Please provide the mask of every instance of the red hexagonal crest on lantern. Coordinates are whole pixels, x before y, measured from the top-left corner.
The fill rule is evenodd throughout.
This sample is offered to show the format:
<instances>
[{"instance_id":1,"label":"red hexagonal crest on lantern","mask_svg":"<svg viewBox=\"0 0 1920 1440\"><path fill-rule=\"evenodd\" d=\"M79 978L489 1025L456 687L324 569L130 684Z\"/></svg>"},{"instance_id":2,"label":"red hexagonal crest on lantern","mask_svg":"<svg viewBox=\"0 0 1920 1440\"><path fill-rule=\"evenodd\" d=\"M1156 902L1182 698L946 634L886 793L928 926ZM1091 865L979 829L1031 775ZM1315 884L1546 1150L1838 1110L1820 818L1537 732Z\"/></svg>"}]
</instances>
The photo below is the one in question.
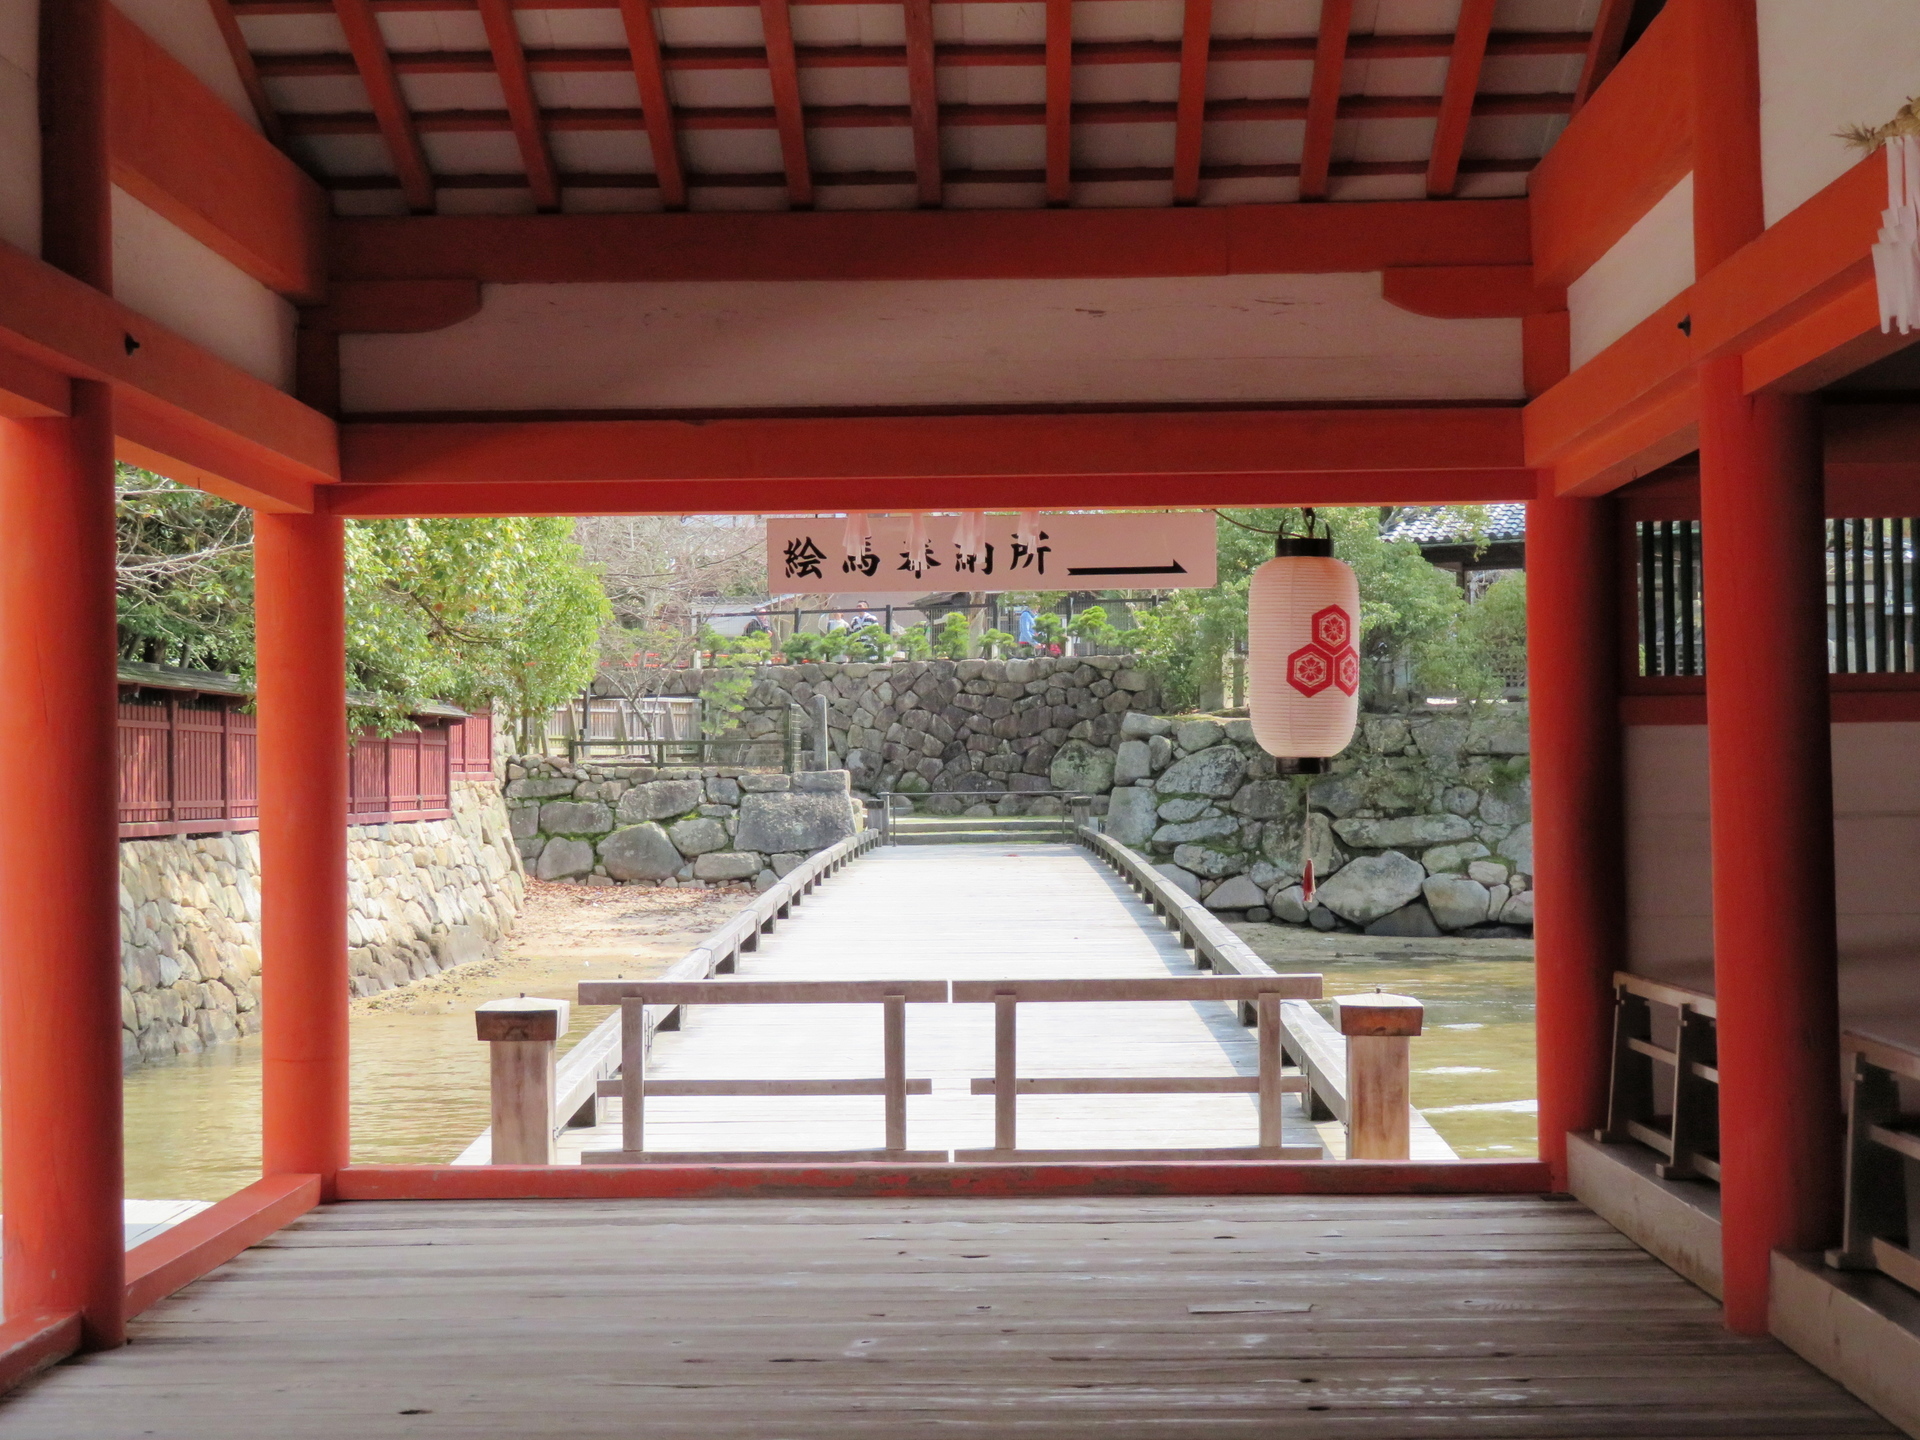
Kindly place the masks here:
<instances>
[{"instance_id":1,"label":"red hexagonal crest on lantern","mask_svg":"<svg viewBox=\"0 0 1920 1440\"><path fill-rule=\"evenodd\" d=\"M1335 659L1314 645L1307 645L1292 653L1287 660L1287 675L1289 683L1302 694L1310 697L1316 695L1335 682Z\"/></svg>"},{"instance_id":2,"label":"red hexagonal crest on lantern","mask_svg":"<svg viewBox=\"0 0 1920 1440\"><path fill-rule=\"evenodd\" d=\"M1315 643L1331 655L1336 654L1348 645L1351 639L1351 621L1346 611L1338 605L1333 605L1316 612L1311 618L1311 633Z\"/></svg>"},{"instance_id":3,"label":"red hexagonal crest on lantern","mask_svg":"<svg viewBox=\"0 0 1920 1440\"><path fill-rule=\"evenodd\" d=\"M1350 646L1343 649L1335 659L1333 670L1333 682L1341 692L1350 696L1356 693L1360 676L1360 668L1356 650Z\"/></svg>"}]
</instances>

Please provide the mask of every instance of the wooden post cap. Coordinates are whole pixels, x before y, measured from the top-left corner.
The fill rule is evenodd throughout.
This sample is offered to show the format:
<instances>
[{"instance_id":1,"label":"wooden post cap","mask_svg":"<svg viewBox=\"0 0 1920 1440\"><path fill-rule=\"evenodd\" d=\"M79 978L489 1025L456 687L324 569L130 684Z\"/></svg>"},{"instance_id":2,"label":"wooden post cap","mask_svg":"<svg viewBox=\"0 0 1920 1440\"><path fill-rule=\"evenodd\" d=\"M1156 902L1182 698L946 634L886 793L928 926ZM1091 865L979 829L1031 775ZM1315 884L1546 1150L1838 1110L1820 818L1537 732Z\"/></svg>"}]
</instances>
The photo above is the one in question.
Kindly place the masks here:
<instances>
[{"instance_id":1,"label":"wooden post cap","mask_svg":"<svg viewBox=\"0 0 1920 1440\"><path fill-rule=\"evenodd\" d=\"M1345 1036L1416 1036L1421 1034L1424 1010L1423 1003L1411 997L1378 993L1335 998L1340 1032Z\"/></svg>"},{"instance_id":2,"label":"wooden post cap","mask_svg":"<svg viewBox=\"0 0 1920 1440\"><path fill-rule=\"evenodd\" d=\"M498 999L482 1003L476 1009L478 1039L484 1042L507 1041L555 1041L567 1031L570 1021L570 1005L566 1000L520 997Z\"/></svg>"}]
</instances>

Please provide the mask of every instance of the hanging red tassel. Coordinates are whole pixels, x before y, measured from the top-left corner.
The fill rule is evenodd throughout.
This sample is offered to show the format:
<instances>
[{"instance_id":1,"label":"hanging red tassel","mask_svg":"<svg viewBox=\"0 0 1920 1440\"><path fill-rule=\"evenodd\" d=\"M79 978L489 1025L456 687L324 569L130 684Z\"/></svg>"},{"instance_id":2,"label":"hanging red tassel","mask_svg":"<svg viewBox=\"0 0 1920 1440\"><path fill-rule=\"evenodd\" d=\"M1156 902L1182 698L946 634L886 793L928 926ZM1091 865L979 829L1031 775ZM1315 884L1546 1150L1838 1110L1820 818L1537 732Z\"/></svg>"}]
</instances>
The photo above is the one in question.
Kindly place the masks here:
<instances>
[{"instance_id":1,"label":"hanging red tassel","mask_svg":"<svg viewBox=\"0 0 1920 1440\"><path fill-rule=\"evenodd\" d=\"M1311 856L1311 832L1309 827L1303 838L1302 904L1309 907L1313 904L1316 888L1314 868Z\"/></svg>"}]
</instances>

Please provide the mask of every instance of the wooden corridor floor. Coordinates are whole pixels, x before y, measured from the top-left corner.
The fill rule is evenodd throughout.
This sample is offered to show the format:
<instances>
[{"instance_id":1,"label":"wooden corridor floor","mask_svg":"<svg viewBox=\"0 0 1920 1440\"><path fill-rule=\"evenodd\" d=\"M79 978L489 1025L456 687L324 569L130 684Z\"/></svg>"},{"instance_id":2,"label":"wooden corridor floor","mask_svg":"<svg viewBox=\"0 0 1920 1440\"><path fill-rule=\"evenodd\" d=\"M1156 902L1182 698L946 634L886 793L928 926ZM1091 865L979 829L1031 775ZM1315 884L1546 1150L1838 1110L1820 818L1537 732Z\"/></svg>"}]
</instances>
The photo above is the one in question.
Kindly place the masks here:
<instances>
[{"instance_id":1,"label":"wooden corridor floor","mask_svg":"<svg viewBox=\"0 0 1920 1440\"><path fill-rule=\"evenodd\" d=\"M880 847L825 881L741 962L740 976L761 979L982 979L1193 975L1200 972L1169 930L1114 872L1076 845L970 845ZM1024 1004L1018 1013L1021 1076L1222 1076L1256 1074L1255 1037L1223 1003ZM880 1006L696 1007L679 1030L658 1035L649 1062L650 1079L878 1078L882 1071ZM645 1146L667 1152L858 1150L882 1145L882 1101L871 1097L649 1097ZM1024 1149L1195 1148L1254 1145L1258 1135L1252 1095L1166 1095L1021 1097L1018 1142ZM988 1147L993 1140L993 1098L969 1094L970 1079L992 1076L992 1008L985 1005L914 1005L907 1008L907 1074L931 1079L933 1093L908 1100L908 1148L917 1151ZM1283 1098L1284 1143L1343 1149L1342 1127L1310 1123L1298 1095ZM565 1164L584 1151L619 1149L619 1103L614 1101L597 1127L566 1132L559 1147ZM1415 1124L1414 1159L1452 1159L1453 1152L1428 1125Z\"/></svg>"},{"instance_id":2,"label":"wooden corridor floor","mask_svg":"<svg viewBox=\"0 0 1920 1440\"><path fill-rule=\"evenodd\" d=\"M1890 1436L1898 1433L1778 1344L1728 1335L1712 1301L1576 1204L1534 1197L1297 1199L793 1200L353 1203L318 1210L142 1316L127 1349L62 1365L0 1403L0 1440L614 1440L898 1440L931 1434L1049 1440L1558 1440Z\"/></svg>"}]
</instances>

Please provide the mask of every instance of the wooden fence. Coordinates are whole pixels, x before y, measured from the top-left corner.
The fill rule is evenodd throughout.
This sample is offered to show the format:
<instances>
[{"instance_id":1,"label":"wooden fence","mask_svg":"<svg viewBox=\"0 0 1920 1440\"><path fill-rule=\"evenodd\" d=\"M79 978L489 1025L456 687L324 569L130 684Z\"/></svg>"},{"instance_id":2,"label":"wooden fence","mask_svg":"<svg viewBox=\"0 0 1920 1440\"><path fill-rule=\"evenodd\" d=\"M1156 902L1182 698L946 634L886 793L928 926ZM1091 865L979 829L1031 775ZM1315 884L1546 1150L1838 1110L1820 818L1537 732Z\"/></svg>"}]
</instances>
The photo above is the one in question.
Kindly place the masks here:
<instances>
[{"instance_id":1,"label":"wooden fence","mask_svg":"<svg viewBox=\"0 0 1920 1440\"><path fill-rule=\"evenodd\" d=\"M226 698L147 689L122 692L119 708L119 826L122 839L258 829L257 736L255 716ZM452 780L492 775L492 717L482 713L449 724L431 725L382 737L368 730L353 738L349 760L349 819L355 825L448 818Z\"/></svg>"}]
</instances>

